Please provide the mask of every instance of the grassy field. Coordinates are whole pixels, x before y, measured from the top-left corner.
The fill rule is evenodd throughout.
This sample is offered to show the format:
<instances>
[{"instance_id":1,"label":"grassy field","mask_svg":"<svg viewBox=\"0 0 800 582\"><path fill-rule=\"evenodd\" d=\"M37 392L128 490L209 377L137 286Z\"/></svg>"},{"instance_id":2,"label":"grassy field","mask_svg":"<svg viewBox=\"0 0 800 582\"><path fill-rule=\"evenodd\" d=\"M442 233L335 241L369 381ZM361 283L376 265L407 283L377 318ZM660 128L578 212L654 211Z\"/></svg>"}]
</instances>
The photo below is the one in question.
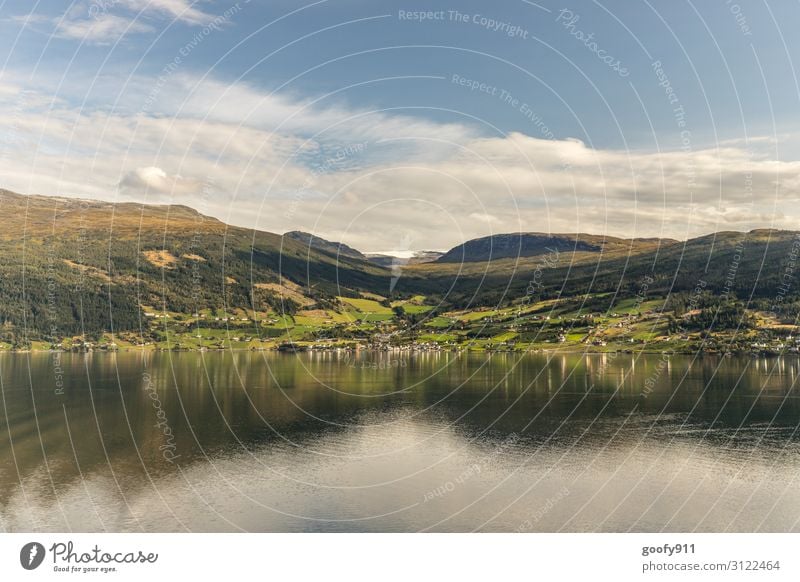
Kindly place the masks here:
<instances>
[{"instance_id":1,"label":"grassy field","mask_svg":"<svg viewBox=\"0 0 800 582\"><path fill-rule=\"evenodd\" d=\"M382 297L339 297L336 304L323 309L313 306L283 315L273 310L253 312L241 308L222 311L205 309L189 314L144 307L146 327L142 334L131 332L114 335L107 332L89 342L79 335L64 339L58 346L64 349L122 350L141 349L182 350L216 349L269 350L289 341L301 346L348 346L409 345L427 349L459 349L473 351L581 351L592 352L625 351L747 351L753 344L765 349L785 350L794 346L787 338L800 332L800 328L782 322L772 314L752 312L753 325L739 330L723 328L710 332L690 327L692 315L671 312L663 299L626 298L601 311L586 309L607 296L526 302L497 309L458 310L439 314L425 295L393 301L390 308ZM50 342L36 340L26 347L32 350L47 350L53 347ZM0 350L20 349L19 345L2 341Z\"/></svg>"}]
</instances>

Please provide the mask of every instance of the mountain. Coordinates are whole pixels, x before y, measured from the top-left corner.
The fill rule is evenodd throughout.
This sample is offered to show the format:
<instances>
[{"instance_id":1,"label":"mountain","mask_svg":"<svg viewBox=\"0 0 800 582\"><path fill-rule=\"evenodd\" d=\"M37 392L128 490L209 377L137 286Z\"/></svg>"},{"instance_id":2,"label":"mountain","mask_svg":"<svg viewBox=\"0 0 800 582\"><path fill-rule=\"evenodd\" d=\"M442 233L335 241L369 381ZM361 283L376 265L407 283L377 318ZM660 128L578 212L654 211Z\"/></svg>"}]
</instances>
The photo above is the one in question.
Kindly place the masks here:
<instances>
[{"instance_id":1,"label":"mountain","mask_svg":"<svg viewBox=\"0 0 800 582\"><path fill-rule=\"evenodd\" d=\"M800 314L800 232L764 229L747 232L720 232L684 241L664 239L625 239L584 234L515 233L466 241L432 262L421 262L435 255L416 257L403 264L390 257L389 268L349 247L304 233L275 234L228 225L185 206L121 203L22 195L0 189L0 344L27 345L31 340L101 333L110 330L164 340L168 321L155 317L162 313L181 325L185 335L200 317L225 321L229 313L256 314L260 320L272 320L268 327L248 329L248 335L264 332L281 338L290 325L306 334L361 334L394 318L392 308L403 306L408 319L433 309L437 312L517 305L530 299L565 301L603 311L623 300L641 296L686 299L698 293L760 309L790 322Z\"/></svg>"},{"instance_id":2,"label":"mountain","mask_svg":"<svg viewBox=\"0 0 800 582\"><path fill-rule=\"evenodd\" d=\"M432 262L436 261L442 257L444 253L437 251L416 251L411 259L409 259L409 264L416 264Z\"/></svg>"},{"instance_id":3,"label":"mountain","mask_svg":"<svg viewBox=\"0 0 800 582\"><path fill-rule=\"evenodd\" d=\"M659 243L659 239L624 239L596 235L578 234L511 233L513 234L499 234L471 240L457 246L445 253L436 261L442 263L482 262L507 258L518 258L543 256L554 251L574 253L603 253L616 252L620 250L633 251L643 248L649 248ZM677 242L669 239L661 240L662 244Z\"/></svg>"},{"instance_id":4,"label":"mountain","mask_svg":"<svg viewBox=\"0 0 800 582\"><path fill-rule=\"evenodd\" d=\"M299 231L291 231L284 234L284 238L290 239L298 242L309 248L337 256L349 257L363 260L367 260L367 257L359 251L341 242L333 242L326 240L307 232Z\"/></svg>"},{"instance_id":5,"label":"mountain","mask_svg":"<svg viewBox=\"0 0 800 582\"><path fill-rule=\"evenodd\" d=\"M387 268L434 261L440 258L443 253L432 251L415 251L412 257L398 257L386 254L369 253L365 254L341 242L330 241L303 231L291 231L284 234L284 237L298 242L309 248L335 256L346 257L368 261L379 266Z\"/></svg>"},{"instance_id":6,"label":"mountain","mask_svg":"<svg viewBox=\"0 0 800 582\"><path fill-rule=\"evenodd\" d=\"M163 206L23 195L0 189L0 341L17 342L20 337L77 334L83 331L142 329L144 312L163 310L179 313L192 313L203 307L221 311L232 309L265 310L271 307L292 312L300 307L332 304L337 296L388 288L391 272L358 257L336 256L288 237L228 225L185 206Z\"/></svg>"},{"instance_id":7,"label":"mountain","mask_svg":"<svg viewBox=\"0 0 800 582\"><path fill-rule=\"evenodd\" d=\"M417 280L424 279L430 290L446 296L449 306L497 305L517 301L534 291L536 297L575 297L604 294L618 298L633 297L644 288L651 295L691 293L699 287L706 293L720 294L741 300L772 301L783 306L794 304L800 297L800 278L796 277L800 248L800 232L782 230L759 229L748 232L720 232L683 241L664 239L623 239L586 235L501 235L499 246L486 239L477 239L456 247L435 263L407 266L396 286L397 292L412 292ZM448 263L461 253L470 260ZM521 246L525 252L520 258L510 257ZM488 249L496 250L498 246L505 251L489 255ZM493 260L480 260L490 255Z\"/></svg>"}]
</instances>

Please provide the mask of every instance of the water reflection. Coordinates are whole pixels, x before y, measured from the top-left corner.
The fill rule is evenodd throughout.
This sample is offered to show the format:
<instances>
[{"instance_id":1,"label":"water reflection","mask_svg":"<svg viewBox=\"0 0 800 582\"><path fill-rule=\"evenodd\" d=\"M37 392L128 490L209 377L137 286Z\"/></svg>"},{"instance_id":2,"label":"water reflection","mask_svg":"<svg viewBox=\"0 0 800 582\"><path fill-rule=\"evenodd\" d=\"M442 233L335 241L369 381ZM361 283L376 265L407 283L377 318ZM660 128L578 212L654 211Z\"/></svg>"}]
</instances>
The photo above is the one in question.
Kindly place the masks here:
<instances>
[{"instance_id":1,"label":"water reflection","mask_svg":"<svg viewBox=\"0 0 800 582\"><path fill-rule=\"evenodd\" d=\"M500 354L490 356L447 353L281 354L237 352L231 353L128 353L62 354L5 354L0 357L3 403L0 431L0 527L6 530L215 531L462 531L481 530L580 531L797 530L800 496L797 492L798 358L696 358L679 356ZM57 385L54 363L63 369L63 389Z\"/></svg>"}]
</instances>

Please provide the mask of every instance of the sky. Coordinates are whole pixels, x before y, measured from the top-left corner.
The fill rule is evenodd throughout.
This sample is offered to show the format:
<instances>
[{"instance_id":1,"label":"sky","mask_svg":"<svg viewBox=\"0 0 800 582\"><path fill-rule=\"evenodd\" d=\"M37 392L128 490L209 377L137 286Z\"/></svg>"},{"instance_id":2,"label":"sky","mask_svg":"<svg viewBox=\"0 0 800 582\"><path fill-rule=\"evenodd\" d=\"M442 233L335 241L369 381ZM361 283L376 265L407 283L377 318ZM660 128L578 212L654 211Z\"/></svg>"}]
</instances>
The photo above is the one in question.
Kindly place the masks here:
<instances>
[{"instance_id":1,"label":"sky","mask_svg":"<svg viewBox=\"0 0 800 582\"><path fill-rule=\"evenodd\" d=\"M800 19L800 1L776 0L686 2L682 0L535 2L524 0L420 2L372 0L266 1L116 0L0 1L0 187L23 193L190 206L233 224L275 232L302 230L370 252L445 250L473 237L522 231L684 239L717 231L800 226L800 84L795 66L800 63L800 40L793 31Z\"/></svg>"}]
</instances>

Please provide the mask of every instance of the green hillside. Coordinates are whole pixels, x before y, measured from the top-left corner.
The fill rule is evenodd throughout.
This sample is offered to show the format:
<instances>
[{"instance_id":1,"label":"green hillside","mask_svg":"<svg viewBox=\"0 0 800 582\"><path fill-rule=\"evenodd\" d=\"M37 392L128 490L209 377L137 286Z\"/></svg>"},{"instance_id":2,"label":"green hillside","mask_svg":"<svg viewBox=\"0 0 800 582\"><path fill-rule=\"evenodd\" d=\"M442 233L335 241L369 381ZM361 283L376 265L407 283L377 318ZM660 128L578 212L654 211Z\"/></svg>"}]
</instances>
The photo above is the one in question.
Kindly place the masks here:
<instances>
[{"instance_id":1,"label":"green hillside","mask_svg":"<svg viewBox=\"0 0 800 582\"><path fill-rule=\"evenodd\" d=\"M2 325L2 341L17 345L32 339L109 331L141 330L149 327L144 313L160 312L190 315L205 309L220 312L236 309L257 312L283 311L291 313L304 305L326 305L339 296L389 285L389 274L384 269L362 260L333 256L279 235L230 226L183 206L152 206L21 195L0 190L0 218L4 227L0 233L0 321Z\"/></svg>"},{"instance_id":2,"label":"green hillside","mask_svg":"<svg viewBox=\"0 0 800 582\"><path fill-rule=\"evenodd\" d=\"M299 344L353 345L371 343L478 349L561 346L567 348L633 345L660 348L670 346L744 349L756 344L789 346L800 307L800 281L796 281L800 233L760 229L749 233L723 232L686 241L612 238L593 235L512 234L465 242L433 262L407 264L390 270L370 261L353 248L342 254L340 244L296 235L285 236L227 225L184 206L159 206L22 195L0 191L0 349L59 346L64 348L153 346L164 348L270 348L289 342Z\"/></svg>"}]
</instances>

